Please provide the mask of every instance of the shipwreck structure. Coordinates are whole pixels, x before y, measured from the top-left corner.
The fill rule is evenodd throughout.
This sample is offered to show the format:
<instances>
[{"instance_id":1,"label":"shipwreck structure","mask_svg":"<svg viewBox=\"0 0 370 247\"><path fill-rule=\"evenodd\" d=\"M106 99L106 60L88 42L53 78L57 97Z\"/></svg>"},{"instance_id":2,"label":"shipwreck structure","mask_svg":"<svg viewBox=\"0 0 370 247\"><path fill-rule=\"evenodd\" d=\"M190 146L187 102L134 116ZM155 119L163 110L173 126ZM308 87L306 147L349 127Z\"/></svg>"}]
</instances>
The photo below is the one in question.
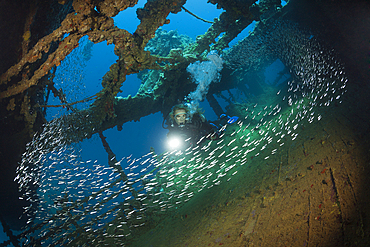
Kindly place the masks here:
<instances>
[{"instance_id":1,"label":"shipwreck structure","mask_svg":"<svg viewBox=\"0 0 370 247\"><path fill-rule=\"evenodd\" d=\"M224 10L220 16L213 20L207 32L198 36L195 42L176 38L177 34L164 32L160 27L169 23L168 14L183 11L194 14L184 8L185 0L150 0L136 12L140 23L134 33L115 27L113 19L118 13L136 5L135 0L55 0L47 3L35 1L16 1L0 4L3 27L0 71L1 131L1 221L8 238L0 246L41 245L79 246L90 240L97 245L167 246L223 244L237 246L252 244L282 246L300 244L325 246L352 245L364 246L369 243L368 193L365 181L369 172L368 135L368 82L370 75L368 60L369 20L367 16L370 6L367 1L317 1L291 0L284 6L278 0L242 1L212 0L208 2ZM226 129L224 141L210 143L199 150L193 149L176 160L172 154L158 155L153 152L141 160L127 158L127 167L121 164L105 139L102 131L115 127L120 130L123 124L157 112L167 115L171 107L197 87L186 70L190 63L207 60L206 56L212 50L219 51L225 63L220 82L211 84L206 98L217 115L225 113L214 96L235 88L249 100L241 104L231 103L226 113L246 116L235 127ZM67 102L64 88L57 87L53 81L59 65L78 45L84 36L94 43L114 44L114 53L119 57L102 79L103 88L99 93L75 102ZM83 186L69 175L72 170L81 169L92 185L101 179L100 167L92 171L70 158L71 167L62 172L51 165L37 165L47 159L61 161L60 153L74 155L70 146L94 135L100 137L109 159L109 180L87 188L81 199L63 192L70 186ZM289 78L279 86L284 103L280 105L270 98L280 92L263 84L263 71L278 58L285 66ZM139 73L143 83L135 96L117 97L127 75ZM46 107L61 107L70 113L48 122L45 118ZM252 22L257 22L255 30L247 37L230 48L228 44ZM167 36L175 40L168 49L156 50L156 39ZM47 101L53 96L60 99L60 105L50 106ZM48 202L50 188L62 194ZM75 105L91 101L89 108L79 110ZM301 120L308 119L308 123L322 119L318 124L300 124ZM136 163L147 173L135 174ZM47 182L47 178L69 186L64 187ZM23 229L21 234L15 235L11 229ZM18 220L25 210L29 215Z\"/></svg>"}]
</instances>

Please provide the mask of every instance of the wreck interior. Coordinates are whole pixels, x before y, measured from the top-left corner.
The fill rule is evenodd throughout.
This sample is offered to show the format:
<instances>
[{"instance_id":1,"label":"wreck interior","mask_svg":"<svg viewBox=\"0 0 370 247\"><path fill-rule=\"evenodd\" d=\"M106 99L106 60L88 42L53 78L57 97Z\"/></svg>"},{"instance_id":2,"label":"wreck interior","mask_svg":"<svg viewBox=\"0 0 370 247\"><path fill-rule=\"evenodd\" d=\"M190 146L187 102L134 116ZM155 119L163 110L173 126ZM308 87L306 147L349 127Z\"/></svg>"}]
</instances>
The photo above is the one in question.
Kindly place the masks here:
<instances>
[{"instance_id":1,"label":"wreck interior","mask_svg":"<svg viewBox=\"0 0 370 247\"><path fill-rule=\"evenodd\" d=\"M370 2L365 0L258 0L207 0L222 12L215 20L206 20L186 8L186 0L149 0L135 12L140 22L135 30L129 31L118 27L112 18L136 6L137 0L59 0L47 1L16 0L0 2L1 33L0 86L1 117L0 218L4 236L0 242L0 246L135 246L370 246L370 198L367 183L370 172L369 138L370 66ZM206 101L214 115L238 116L237 122L223 126L221 138L183 151L164 151L152 148L141 157L123 157L119 150L111 145L104 130L125 131L124 124L138 121L156 112L166 119L172 107L198 89L196 78L206 77L215 66L217 80L210 84L202 101ZM89 52L95 44L113 45L116 58L100 80L99 90L84 98L74 91L80 84L77 77L73 86L57 82L65 75L60 72L90 59ZM168 31L161 28L172 22L169 16L184 12L210 25L208 30L193 39L174 30ZM104 162L81 158L81 143L85 140L97 141L108 157ZM128 95L122 92L125 80L136 74L140 85L135 93ZM201 71L195 76L188 68L192 66L211 66L208 72ZM280 68L269 82L265 72L275 66ZM247 35L242 32L254 25ZM220 67L217 59L223 60Z\"/></svg>"}]
</instances>

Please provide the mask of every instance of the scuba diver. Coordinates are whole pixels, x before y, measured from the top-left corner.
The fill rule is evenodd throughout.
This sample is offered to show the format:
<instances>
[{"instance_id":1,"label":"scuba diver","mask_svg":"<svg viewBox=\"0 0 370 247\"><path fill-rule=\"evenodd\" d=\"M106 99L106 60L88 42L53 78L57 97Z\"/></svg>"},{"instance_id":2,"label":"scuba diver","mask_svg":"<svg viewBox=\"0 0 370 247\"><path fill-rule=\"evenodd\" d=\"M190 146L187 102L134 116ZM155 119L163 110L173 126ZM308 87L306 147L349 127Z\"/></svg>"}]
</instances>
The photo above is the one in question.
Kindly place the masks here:
<instances>
[{"instance_id":1,"label":"scuba diver","mask_svg":"<svg viewBox=\"0 0 370 247\"><path fill-rule=\"evenodd\" d=\"M162 126L170 131L167 135L169 147L172 149L179 149L183 150L189 147L194 147L201 144L204 140L215 140L220 138L221 129L214 124L206 120L198 106L194 112L190 110L189 104L179 104L174 106L169 114L169 118L166 119L167 127ZM234 122L239 118L235 117L231 118L224 114L221 117L221 122L225 122L230 123Z\"/></svg>"},{"instance_id":2,"label":"scuba diver","mask_svg":"<svg viewBox=\"0 0 370 247\"><path fill-rule=\"evenodd\" d=\"M168 140L169 145L171 149L184 149L198 145L206 139L214 140L219 138L219 132L217 126L207 121L202 113L198 107L195 112L191 114L190 107L186 104L178 104L173 107L166 122L167 126L163 128L169 129L169 133L167 134Z\"/></svg>"}]
</instances>

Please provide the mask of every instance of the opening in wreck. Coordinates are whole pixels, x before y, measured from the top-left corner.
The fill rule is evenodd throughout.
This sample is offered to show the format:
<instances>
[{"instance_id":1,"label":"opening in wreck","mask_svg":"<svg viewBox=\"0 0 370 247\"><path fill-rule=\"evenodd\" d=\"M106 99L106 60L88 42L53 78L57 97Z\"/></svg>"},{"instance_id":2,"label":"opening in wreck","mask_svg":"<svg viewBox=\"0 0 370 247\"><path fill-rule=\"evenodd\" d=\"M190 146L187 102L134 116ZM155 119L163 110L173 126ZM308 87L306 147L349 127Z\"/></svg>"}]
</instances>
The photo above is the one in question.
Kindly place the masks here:
<instances>
[{"instance_id":1,"label":"opening in wreck","mask_svg":"<svg viewBox=\"0 0 370 247\"><path fill-rule=\"evenodd\" d=\"M345 8L329 1L221 1L196 2L179 0L133 1L51 1L48 7L30 3L20 44L21 54L13 64L4 67L0 81L4 136L18 140L2 146L1 154L4 161L11 160L16 165L8 179L15 181L17 197L2 205L1 223L4 234L0 246L230 246L367 245L369 229L363 177L367 174L366 133L366 91L363 86L368 74L347 55L350 51L363 56L362 42L345 49L334 42L342 33L331 33L326 26L317 24L332 18L345 22L340 14L327 17L328 10ZM181 147L172 148L168 144L172 125L176 125L173 107L179 104L186 105L186 123L191 124L197 114L203 117L201 123L213 125L212 133L200 134L197 138L185 136ZM54 11L54 18L43 31L36 29L42 11ZM369 9L368 3L348 5L348 10ZM16 220L10 204L23 209ZM13 150L15 159L6 157L5 153Z\"/></svg>"}]
</instances>

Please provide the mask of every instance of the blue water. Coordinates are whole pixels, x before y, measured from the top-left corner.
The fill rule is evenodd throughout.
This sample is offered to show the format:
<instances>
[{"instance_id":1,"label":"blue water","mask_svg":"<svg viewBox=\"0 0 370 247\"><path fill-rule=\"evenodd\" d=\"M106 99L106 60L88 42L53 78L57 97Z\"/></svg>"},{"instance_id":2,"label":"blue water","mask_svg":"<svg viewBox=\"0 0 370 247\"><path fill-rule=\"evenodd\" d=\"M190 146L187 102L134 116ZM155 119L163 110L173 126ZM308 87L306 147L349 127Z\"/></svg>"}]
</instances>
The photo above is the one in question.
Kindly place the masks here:
<instances>
[{"instance_id":1,"label":"blue water","mask_svg":"<svg viewBox=\"0 0 370 247\"><path fill-rule=\"evenodd\" d=\"M3 230L3 228L1 224L0 225L0 242L1 244L4 240L5 241L9 239Z\"/></svg>"},{"instance_id":2,"label":"blue water","mask_svg":"<svg viewBox=\"0 0 370 247\"><path fill-rule=\"evenodd\" d=\"M135 157L139 157L149 152L151 146L159 153L164 152L166 145L166 135L167 131L161 127L163 119L162 113L157 113L142 118L139 122L135 122L124 123L122 132L115 129L107 130L103 133L107 140L113 151L123 157L132 155ZM113 52L114 46L103 42L98 44L94 44L91 53L91 57L81 69L83 73L78 73L72 72L68 74L62 67L58 68L56 81L60 83L65 88L71 85L72 90L64 92L71 98L68 102L80 100L98 93L102 88L101 83L101 79L105 73L109 70L109 66L115 62L118 58ZM205 33L211 24L203 22L197 19L184 11L182 11L177 14L170 14L168 18L170 20L170 24L162 26L163 30L177 30L179 34L183 34L188 36L195 40L196 36ZM97 160L101 163L107 163L107 155L102 146L100 139L96 135L90 140L84 140L81 147L83 159L88 159ZM136 6L123 11L114 17L115 25L132 33L136 30L138 24L140 23L136 16L136 7L143 7L146 2L145 0L140 0ZM204 19L211 21L219 16L222 11L216 8L216 6L195 0L189 0L185 5L186 8ZM121 89L123 92L117 95L124 97L130 95L135 95L141 82L134 73L133 75L128 75ZM210 120L218 119L206 100L199 105L204 109L206 118ZM69 113L64 109L57 108L57 109L52 108L48 110L48 120L52 119L57 114ZM240 34L237 39L233 40L232 44L245 37L254 27L254 22ZM51 99L48 104L60 104L59 99ZM76 90L76 80L81 80L80 87ZM218 98L223 107L227 103ZM81 44L83 45L87 42L85 38ZM76 66L71 62L68 66ZM74 94L78 96L72 98Z\"/></svg>"}]
</instances>

